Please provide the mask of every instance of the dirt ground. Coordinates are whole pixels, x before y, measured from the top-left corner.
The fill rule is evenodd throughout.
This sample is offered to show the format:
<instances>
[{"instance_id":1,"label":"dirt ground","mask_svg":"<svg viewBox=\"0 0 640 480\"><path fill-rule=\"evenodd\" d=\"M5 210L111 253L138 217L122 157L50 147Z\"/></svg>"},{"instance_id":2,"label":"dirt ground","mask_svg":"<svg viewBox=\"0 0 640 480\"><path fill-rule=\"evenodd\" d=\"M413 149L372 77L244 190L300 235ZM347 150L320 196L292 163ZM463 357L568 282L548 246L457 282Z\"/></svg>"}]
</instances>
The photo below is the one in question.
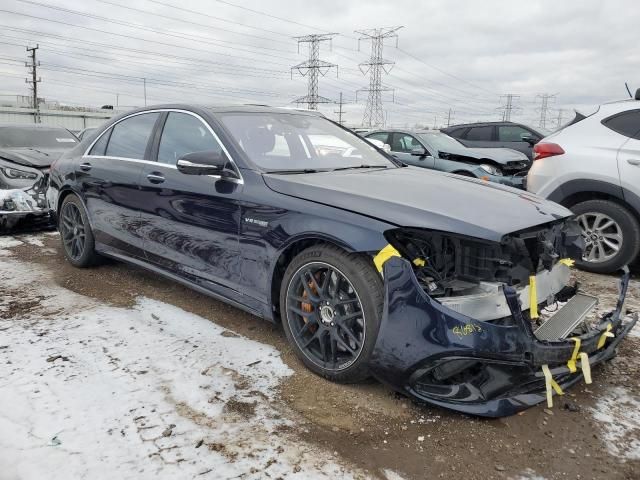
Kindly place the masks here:
<instances>
[{"instance_id":1,"label":"dirt ground","mask_svg":"<svg viewBox=\"0 0 640 480\"><path fill-rule=\"evenodd\" d=\"M58 237L51 235L39 236L44 246L25 243L11 248L13 256L23 261L34 262L55 273L54 278L60 287L120 307L131 307L139 295L164 302L206 318L211 318L214 311L217 324L251 339L274 347L281 352L283 360L295 373L279 385L279 397L284 409L296 424L288 433L337 454L345 463L366 471L372 478L385 478L381 472L390 469L409 479L538 479L640 479L640 456L638 451L630 453L626 445L640 445L640 429L633 423L616 436L612 437L606 421L625 423L624 408L600 421L595 414L612 391L622 391L636 399L640 398L640 361L637 354L640 344L640 338L631 335L622 345L618 357L604 367L594 369L593 385L578 384L563 397L555 397L555 407L550 411L542 404L513 417L494 420L478 419L440 409L415 404L376 382L348 386L332 384L310 373L294 356L281 329L241 311L135 267L109 261L98 267L82 270L71 267L62 257ZM585 289L605 298L604 303L615 301L616 278L578 273ZM640 289L635 281L627 305L637 310ZM38 307L30 303L13 305L14 314ZM611 446L611 438L620 444ZM16 237L25 241L30 236Z\"/></svg>"}]
</instances>

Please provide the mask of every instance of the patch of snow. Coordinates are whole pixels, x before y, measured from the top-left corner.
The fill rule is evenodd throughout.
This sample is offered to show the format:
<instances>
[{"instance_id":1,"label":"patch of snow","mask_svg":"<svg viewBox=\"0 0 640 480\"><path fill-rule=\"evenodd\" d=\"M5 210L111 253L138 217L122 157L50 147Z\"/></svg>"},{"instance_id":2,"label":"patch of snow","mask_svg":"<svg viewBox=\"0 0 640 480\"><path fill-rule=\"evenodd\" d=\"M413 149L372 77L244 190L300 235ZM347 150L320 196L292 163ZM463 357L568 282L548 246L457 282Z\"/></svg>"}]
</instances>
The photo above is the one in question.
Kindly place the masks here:
<instances>
[{"instance_id":1,"label":"patch of snow","mask_svg":"<svg viewBox=\"0 0 640 480\"><path fill-rule=\"evenodd\" d=\"M605 445L611 454L624 459L635 460L640 460L640 399L632 395L622 387L615 387L608 390L606 396L600 398L592 412L594 418L601 426Z\"/></svg>"},{"instance_id":2,"label":"patch of snow","mask_svg":"<svg viewBox=\"0 0 640 480\"><path fill-rule=\"evenodd\" d=\"M226 330L208 320L168 304L141 297L132 309L112 307L59 287L43 267L8 258L0 262L0 332L0 362L4 371L0 380L0 462L3 478L63 480L69 478L158 480L180 478L241 478L344 479L365 477L362 472L344 467L335 455L292 437L293 422L287 418L287 408L277 401L276 385L293 372L282 362L278 350L240 336L221 335Z\"/></svg>"},{"instance_id":3,"label":"patch of snow","mask_svg":"<svg viewBox=\"0 0 640 480\"><path fill-rule=\"evenodd\" d=\"M388 469L384 469L383 472L384 477L385 476L386 480L405 480L405 478L396 472L392 470Z\"/></svg>"},{"instance_id":4,"label":"patch of snow","mask_svg":"<svg viewBox=\"0 0 640 480\"><path fill-rule=\"evenodd\" d=\"M546 480L546 478L542 476L537 474L533 469L527 468L524 472L520 474L516 477L512 477L511 480Z\"/></svg>"},{"instance_id":5,"label":"patch of snow","mask_svg":"<svg viewBox=\"0 0 640 480\"><path fill-rule=\"evenodd\" d=\"M0 236L0 257L4 257L14 255L11 251L6 249L15 247L23 244L23 242L11 236Z\"/></svg>"},{"instance_id":6,"label":"patch of snow","mask_svg":"<svg viewBox=\"0 0 640 480\"><path fill-rule=\"evenodd\" d=\"M44 244L42 239L37 236L26 236L21 239L28 244L39 247L44 247Z\"/></svg>"}]
</instances>

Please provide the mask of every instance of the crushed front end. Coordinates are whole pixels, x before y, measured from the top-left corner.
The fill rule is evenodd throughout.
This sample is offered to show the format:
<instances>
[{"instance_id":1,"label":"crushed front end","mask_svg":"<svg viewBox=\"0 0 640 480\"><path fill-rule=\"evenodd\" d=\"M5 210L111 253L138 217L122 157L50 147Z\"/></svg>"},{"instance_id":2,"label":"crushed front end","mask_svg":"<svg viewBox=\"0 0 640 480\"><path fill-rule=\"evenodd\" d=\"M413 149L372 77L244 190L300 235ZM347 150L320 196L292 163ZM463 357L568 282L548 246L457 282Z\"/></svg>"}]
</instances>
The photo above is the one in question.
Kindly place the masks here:
<instances>
[{"instance_id":1,"label":"crushed front end","mask_svg":"<svg viewBox=\"0 0 640 480\"><path fill-rule=\"evenodd\" d=\"M383 316L371 363L372 373L379 379L415 399L470 414L493 417L510 415L541 402L582 379L590 381L591 367L614 357L617 345L637 321L637 313L628 323L624 321L623 306L630 274L625 270L620 283L620 293L616 309L596 319L591 311L598 299L580 291L579 285L572 279L569 258L581 255L583 247L578 228L573 221L559 221L552 224L508 235L498 243L443 233L412 229L399 229L387 233L393 255L387 255L379 265L383 271L385 286L385 300Z\"/></svg>"},{"instance_id":2,"label":"crushed front end","mask_svg":"<svg viewBox=\"0 0 640 480\"><path fill-rule=\"evenodd\" d=\"M32 185L22 188L10 188L6 187L0 188L0 232L18 229L22 226L32 228L39 226L49 226L51 223L51 218L46 200L46 193L48 181L48 173L32 169L37 177L36 181Z\"/></svg>"}]
</instances>

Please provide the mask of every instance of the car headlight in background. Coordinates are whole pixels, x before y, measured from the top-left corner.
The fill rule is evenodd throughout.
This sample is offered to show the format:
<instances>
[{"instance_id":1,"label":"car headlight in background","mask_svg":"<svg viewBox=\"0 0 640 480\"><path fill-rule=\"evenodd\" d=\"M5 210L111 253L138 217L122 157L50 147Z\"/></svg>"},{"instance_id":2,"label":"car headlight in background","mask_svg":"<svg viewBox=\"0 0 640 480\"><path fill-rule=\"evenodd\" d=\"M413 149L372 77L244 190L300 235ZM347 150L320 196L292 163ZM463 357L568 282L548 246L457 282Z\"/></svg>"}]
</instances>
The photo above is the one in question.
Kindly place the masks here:
<instances>
[{"instance_id":1,"label":"car headlight in background","mask_svg":"<svg viewBox=\"0 0 640 480\"><path fill-rule=\"evenodd\" d=\"M7 167L3 168L2 167L2 171L5 176L10 179L14 179L33 180L37 179L38 175L35 173Z\"/></svg>"},{"instance_id":2,"label":"car headlight in background","mask_svg":"<svg viewBox=\"0 0 640 480\"><path fill-rule=\"evenodd\" d=\"M481 164L480 167L482 169L486 172L492 175L501 176L503 175L502 171L498 168L492 165L486 164Z\"/></svg>"}]
</instances>

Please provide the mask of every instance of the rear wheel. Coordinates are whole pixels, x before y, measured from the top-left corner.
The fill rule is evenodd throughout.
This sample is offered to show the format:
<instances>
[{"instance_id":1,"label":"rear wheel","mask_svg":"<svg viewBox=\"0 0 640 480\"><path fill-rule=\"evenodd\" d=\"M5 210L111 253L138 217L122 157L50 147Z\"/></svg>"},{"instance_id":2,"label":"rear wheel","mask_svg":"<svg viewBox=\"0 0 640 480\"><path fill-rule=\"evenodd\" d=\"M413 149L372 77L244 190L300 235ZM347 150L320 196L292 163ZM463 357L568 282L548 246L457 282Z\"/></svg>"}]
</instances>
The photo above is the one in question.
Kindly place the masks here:
<instances>
[{"instance_id":1,"label":"rear wheel","mask_svg":"<svg viewBox=\"0 0 640 480\"><path fill-rule=\"evenodd\" d=\"M285 272L280 295L281 314L284 330L297 356L315 373L333 381L346 383L359 381L369 377L368 363L375 344L382 314L383 294L382 282L370 259L363 256L347 253L333 246L319 245L305 250L295 257Z\"/></svg>"},{"instance_id":2,"label":"rear wheel","mask_svg":"<svg viewBox=\"0 0 640 480\"><path fill-rule=\"evenodd\" d=\"M79 198L74 194L70 194L63 200L58 217L58 227L61 237L64 255L71 264L77 267L86 267L95 264L99 258L94 249L94 237L83 205Z\"/></svg>"},{"instance_id":3,"label":"rear wheel","mask_svg":"<svg viewBox=\"0 0 640 480\"><path fill-rule=\"evenodd\" d=\"M575 263L582 269L597 273L611 273L632 262L637 257L640 250L640 227L637 220L629 210L614 202L606 200L589 200L575 205L571 208L580 226L586 246L583 258Z\"/></svg>"}]
</instances>

